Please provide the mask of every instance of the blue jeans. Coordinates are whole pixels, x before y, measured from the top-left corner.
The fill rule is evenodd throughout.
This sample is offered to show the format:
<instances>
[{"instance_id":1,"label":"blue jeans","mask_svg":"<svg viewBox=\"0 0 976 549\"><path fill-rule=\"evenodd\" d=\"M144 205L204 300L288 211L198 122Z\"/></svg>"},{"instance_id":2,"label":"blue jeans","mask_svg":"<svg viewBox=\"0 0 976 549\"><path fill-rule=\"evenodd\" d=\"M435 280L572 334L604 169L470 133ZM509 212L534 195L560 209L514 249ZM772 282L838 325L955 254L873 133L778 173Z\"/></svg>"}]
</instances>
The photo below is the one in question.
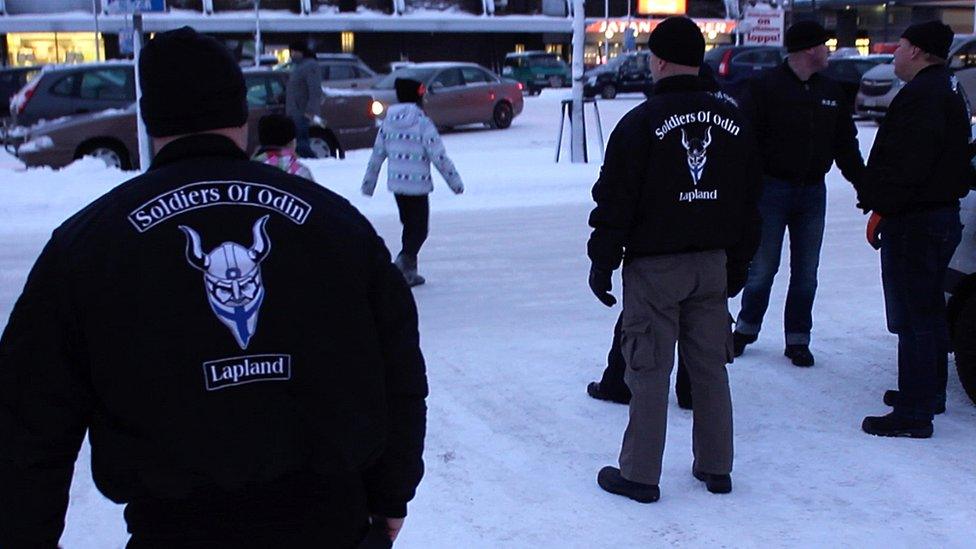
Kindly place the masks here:
<instances>
[{"instance_id":1,"label":"blue jeans","mask_svg":"<svg viewBox=\"0 0 976 549\"><path fill-rule=\"evenodd\" d=\"M310 125L309 120L303 115L291 116L296 128L296 154L302 158L315 158L315 154L310 147L310 139L309 135Z\"/></svg>"},{"instance_id":2,"label":"blue jeans","mask_svg":"<svg viewBox=\"0 0 976 549\"><path fill-rule=\"evenodd\" d=\"M750 265L748 277L743 293L741 308L734 331L747 335L758 335L768 307L773 281L779 268L785 232L788 228L790 238L790 278L784 316L786 345L809 345L812 326L812 310L818 283L817 274L824 231L826 208L826 184L800 185L766 176L759 204L762 226L760 246Z\"/></svg>"},{"instance_id":3,"label":"blue jeans","mask_svg":"<svg viewBox=\"0 0 976 549\"><path fill-rule=\"evenodd\" d=\"M898 336L898 386L900 394L899 404L893 408L896 414L913 419L931 420L938 400L945 401L949 342L944 293L944 282L949 262L961 238L961 226L958 207L912 213L884 219L881 228L881 262L888 330Z\"/></svg>"}]
</instances>

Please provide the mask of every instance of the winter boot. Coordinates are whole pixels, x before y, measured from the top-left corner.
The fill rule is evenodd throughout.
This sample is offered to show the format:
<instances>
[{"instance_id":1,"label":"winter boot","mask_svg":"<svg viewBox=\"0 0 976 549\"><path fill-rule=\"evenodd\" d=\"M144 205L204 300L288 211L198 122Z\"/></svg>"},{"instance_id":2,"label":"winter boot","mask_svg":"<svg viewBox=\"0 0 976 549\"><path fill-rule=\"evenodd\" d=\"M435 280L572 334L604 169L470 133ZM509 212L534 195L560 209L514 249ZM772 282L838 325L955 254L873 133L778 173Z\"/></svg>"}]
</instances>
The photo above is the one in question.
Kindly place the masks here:
<instances>
[{"instance_id":1,"label":"winter boot","mask_svg":"<svg viewBox=\"0 0 976 549\"><path fill-rule=\"evenodd\" d=\"M807 345L787 345L783 354L792 361L793 365L800 367L812 367L815 363L814 358Z\"/></svg>"},{"instance_id":2,"label":"winter boot","mask_svg":"<svg viewBox=\"0 0 976 549\"><path fill-rule=\"evenodd\" d=\"M606 390L602 387L600 382L590 382L587 387L587 392L589 396L595 399L613 402L626 405L630 402L631 396L628 391L626 394L622 392L614 392Z\"/></svg>"},{"instance_id":3,"label":"winter boot","mask_svg":"<svg viewBox=\"0 0 976 549\"><path fill-rule=\"evenodd\" d=\"M623 478L619 469L611 466L607 466L599 471L598 478L598 483L601 488L610 493L627 497L641 503L652 503L658 501L660 497L660 491L657 485L644 484L628 480Z\"/></svg>"},{"instance_id":4,"label":"winter boot","mask_svg":"<svg viewBox=\"0 0 976 549\"><path fill-rule=\"evenodd\" d=\"M897 406L900 402L900 392L897 390L889 390L884 393L883 400L885 405L893 407ZM946 409L945 394L937 397L934 409L934 414L940 415L945 413Z\"/></svg>"},{"instance_id":5,"label":"winter boot","mask_svg":"<svg viewBox=\"0 0 976 549\"><path fill-rule=\"evenodd\" d=\"M732 492L732 485L731 476L727 474L711 474L693 470L693 476L700 481L704 482L708 491L715 494L726 494Z\"/></svg>"},{"instance_id":6,"label":"winter boot","mask_svg":"<svg viewBox=\"0 0 976 549\"><path fill-rule=\"evenodd\" d=\"M933 433L933 425L931 421L906 418L892 412L884 416L876 417L867 417L863 420L862 427L863 431L871 435L889 437L926 438L930 438Z\"/></svg>"},{"instance_id":7,"label":"winter boot","mask_svg":"<svg viewBox=\"0 0 976 549\"><path fill-rule=\"evenodd\" d=\"M733 332L733 356L738 357L742 355L747 345L751 344L757 341L759 335L749 335L740 333L736 331L737 332Z\"/></svg>"},{"instance_id":8,"label":"winter boot","mask_svg":"<svg viewBox=\"0 0 976 549\"><path fill-rule=\"evenodd\" d=\"M417 273L417 257L400 252L394 262L404 276L405 280L410 287L421 285L425 283L425 279Z\"/></svg>"}]
</instances>

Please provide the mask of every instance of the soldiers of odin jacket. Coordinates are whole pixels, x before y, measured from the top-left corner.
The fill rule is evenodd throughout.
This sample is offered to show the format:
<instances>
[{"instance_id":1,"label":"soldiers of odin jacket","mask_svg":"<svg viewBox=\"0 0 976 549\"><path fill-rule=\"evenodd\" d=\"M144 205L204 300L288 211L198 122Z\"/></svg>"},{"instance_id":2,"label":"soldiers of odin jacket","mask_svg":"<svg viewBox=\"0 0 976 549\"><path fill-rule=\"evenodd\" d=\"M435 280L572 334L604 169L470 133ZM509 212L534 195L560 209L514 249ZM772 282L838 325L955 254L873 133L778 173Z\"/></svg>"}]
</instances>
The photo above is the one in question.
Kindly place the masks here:
<instances>
[{"instance_id":1,"label":"soldiers of odin jacket","mask_svg":"<svg viewBox=\"0 0 976 549\"><path fill-rule=\"evenodd\" d=\"M705 92L698 77L689 75L666 78L657 83L652 97L625 115L610 137L602 170L592 192L596 205L588 220L593 229L588 245L588 254L595 267L608 271L616 270L625 254L629 258L719 249L727 250L730 272L746 268L758 244L760 222L756 205L761 187L761 167L751 130L743 115L725 94Z\"/></svg>"},{"instance_id":2,"label":"soldiers of odin jacket","mask_svg":"<svg viewBox=\"0 0 976 549\"><path fill-rule=\"evenodd\" d=\"M885 216L955 205L967 192L972 177L969 151L970 122L966 103L960 93L957 80L945 66L934 65L921 70L895 97L878 131L869 159L866 180L858 189L861 206Z\"/></svg>"},{"instance_id":3,"label":"soldiers of odin jacket","mask_svg":"<svg viewBox=\"0 0 976 549\"><path fill-rule=\"evenodd\" d=\"M794 72L786 61L779 66L765 70L748 84L741 102L742 109L753 123L758 144L762 154L765 175L797 184L814 184L822 182L835 159L845 178L856 185L865 168L857 139L857 131L852 116L852 108L838 83L816 73L804 83Z\"/></svg>"},{"instance_id":4,"label":"soldiers of odin jacket","mask_svg":"<svg viewBox=\"0 0 976 549\"><path fill-rule=\"evenodd\" d=\"M422 476L427 387L414 301L383 243L366 219L338 195L303 179L251 160L228 139L212 134L179 139L161 150L149 171L109 192L58 227L36 262L0 341L0 547L55 546L62 530L74 463L86 431L90 434L93 476L98 489L114 502L193 501L202 493L248 494L252 487L273 487L278 479L310 478L309 491L347 490L345 497L328 494L327 501L367 506L370 513L401 518Z\"/></svg>"}]
</instances>

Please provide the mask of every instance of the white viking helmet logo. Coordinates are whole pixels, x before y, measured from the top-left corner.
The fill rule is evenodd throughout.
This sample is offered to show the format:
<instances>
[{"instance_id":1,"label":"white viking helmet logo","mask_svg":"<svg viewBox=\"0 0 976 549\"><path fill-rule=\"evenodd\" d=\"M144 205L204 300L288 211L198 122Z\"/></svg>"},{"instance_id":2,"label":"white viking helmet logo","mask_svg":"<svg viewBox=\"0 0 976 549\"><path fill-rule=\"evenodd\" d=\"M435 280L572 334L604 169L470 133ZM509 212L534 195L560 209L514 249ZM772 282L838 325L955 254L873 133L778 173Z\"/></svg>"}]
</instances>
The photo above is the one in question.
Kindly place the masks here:
<instances>
[{"instance_id":1,"label":"white viking helmet logo","mask_svg":"<svg viewBox=\"0 0 976 549\"><path fill-rule=\"evenodd\" d=\"M707 149L711 142L711 125L706 130L704 138L693 137L689 139L684 128L681 129L682 139L682 144L687 152L687 161L694 185L697 186L701 179L707 159Z\"/></svg>"},{"instance_id":2,"label":"white viking helmet logo","mask_svg":"<svg viewBox=\"0 0 976 549\"><path fill-rule=\"evenodd\" d=\"M265 227L270 216L266 215L256 221L252 228L253 244L248 248L233 242L224 242L207 254L203 252L200 235L190 227L183 225L178 226L187 237L186 258L191 266L203 272L208 301L217 318L230 329L240 347L246 349L255 332L260 308L265 293L261 275L260 265L269 255L271 244Z\"/></svg>"}]
</instances>

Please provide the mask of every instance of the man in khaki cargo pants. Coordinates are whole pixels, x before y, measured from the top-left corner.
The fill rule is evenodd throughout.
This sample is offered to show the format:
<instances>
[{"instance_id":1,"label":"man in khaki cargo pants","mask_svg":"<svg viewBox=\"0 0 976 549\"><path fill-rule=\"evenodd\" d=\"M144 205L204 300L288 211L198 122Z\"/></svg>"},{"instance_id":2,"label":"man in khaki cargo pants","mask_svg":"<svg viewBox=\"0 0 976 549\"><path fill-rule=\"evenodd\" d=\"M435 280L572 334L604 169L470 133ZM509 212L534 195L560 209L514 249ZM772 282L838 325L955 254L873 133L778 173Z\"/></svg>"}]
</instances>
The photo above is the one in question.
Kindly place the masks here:
<instances>
[{"instance_id":1,"label":"man in khaki cargo pants","mask_svg":"<svg viewBox=\"0 0 976 549\"><path fill-rule=\"evenodd\" d=\"M670 17L655 28L648 42L655 87L652 97L626 115L612 133L600 177L592 192L597 205L589 217L593 231L587 248L592 264L588 284L602 303L612 307L611 274L623 262L624 297L622 350L627 365L625 380L632 394L629 423L625 433L618 467L603 467L597 481L604 490L646 503L658 500L667 421L669 383L678 339L689 373L693 403L693 473L713 493L731 492L732 444L732 414L726 365L731 356L731 331L726 297L738 293L745 282L748 264L758 244L760 225L756 205L761 183L761 168L750 129L734 102L726 96L706 91L697 76L704 52L704 40L696 24L684 17Z\"/></svg>"}]
</instances>

